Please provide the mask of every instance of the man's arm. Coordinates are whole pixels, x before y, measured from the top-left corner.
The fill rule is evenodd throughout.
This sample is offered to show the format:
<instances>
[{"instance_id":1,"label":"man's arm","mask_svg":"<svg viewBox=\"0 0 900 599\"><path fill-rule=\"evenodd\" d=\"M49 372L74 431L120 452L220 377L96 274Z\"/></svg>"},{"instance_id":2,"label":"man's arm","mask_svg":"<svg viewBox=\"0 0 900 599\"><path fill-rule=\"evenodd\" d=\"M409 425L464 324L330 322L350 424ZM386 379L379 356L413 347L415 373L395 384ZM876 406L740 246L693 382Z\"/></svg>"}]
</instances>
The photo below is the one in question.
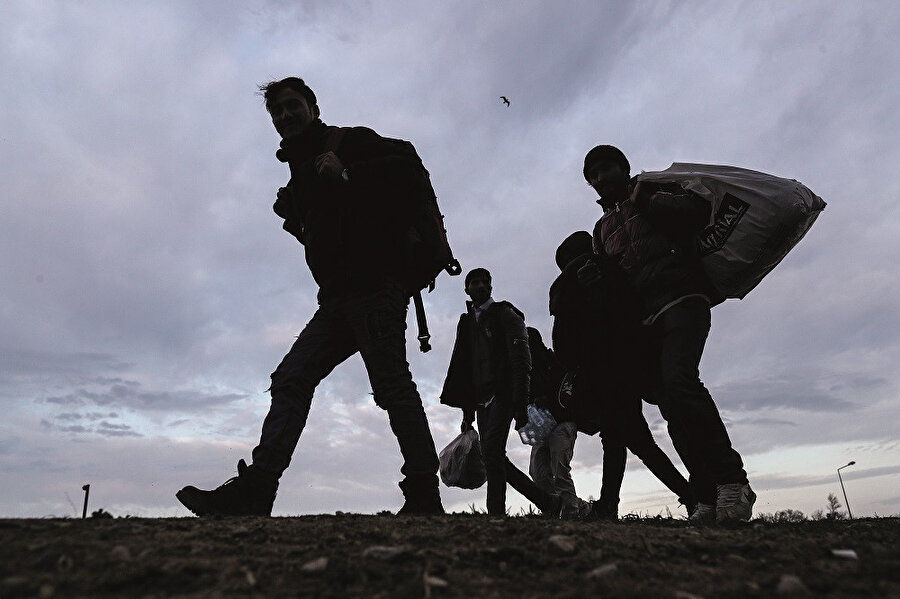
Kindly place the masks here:
<instances>
[{"instance_id":1,"label":"man's arm","mask_svg":"<svg viewBox=\"0 0 900 599\"><path fill-rule=\"evenodd\" d=\"M279 188L273 208L274 212L285 221L282 226L285 231L292 234L300 243L305 245L304 228L303 221L297 209L293 192L289 184L285 187Z\"/></svg>"},{"instance_id":2,"label":"man's arm","mask_svg":"<svg viewBox=\"0 0 900 599\"><path fill-rule=\"evenodd\" d=\"M656 222L664 223L671 228L692 231L701 231L709 222L711 208L710 203L700 196L692 192L683 190L678 185L666 185L662 186L642 184L639 183L634 192L636 204L639 210Z\"/></svg>"}]
</instances>

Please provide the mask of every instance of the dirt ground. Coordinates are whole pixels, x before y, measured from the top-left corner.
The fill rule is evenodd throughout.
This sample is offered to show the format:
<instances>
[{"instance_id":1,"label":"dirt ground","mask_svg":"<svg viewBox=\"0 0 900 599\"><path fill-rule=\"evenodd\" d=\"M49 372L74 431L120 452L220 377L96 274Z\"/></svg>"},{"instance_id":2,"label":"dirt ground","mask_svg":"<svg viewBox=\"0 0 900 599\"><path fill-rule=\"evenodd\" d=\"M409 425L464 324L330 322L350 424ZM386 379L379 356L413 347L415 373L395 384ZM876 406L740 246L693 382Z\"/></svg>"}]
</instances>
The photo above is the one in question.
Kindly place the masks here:
<instances>
[{"instance_id":1,"label":"dirt ground","mask_svg":"<svg viewBox=\"0 0 900 599\"><path fill-rule=\"evenodd\" d=\"M737 597L900 597L900 517L844 521L809 521L793 524L756 521L739 528L694 528L679 520L661 518L589 523L552 521L526 516L497 521L474 513L425 518L340 514L281 518L193 519L92 518L80 519L0 519L0 597L207 597L248 596L271 597L401 597L446 598L516 597L663 597L679 599Z\"/></svg>"}]
</instances>

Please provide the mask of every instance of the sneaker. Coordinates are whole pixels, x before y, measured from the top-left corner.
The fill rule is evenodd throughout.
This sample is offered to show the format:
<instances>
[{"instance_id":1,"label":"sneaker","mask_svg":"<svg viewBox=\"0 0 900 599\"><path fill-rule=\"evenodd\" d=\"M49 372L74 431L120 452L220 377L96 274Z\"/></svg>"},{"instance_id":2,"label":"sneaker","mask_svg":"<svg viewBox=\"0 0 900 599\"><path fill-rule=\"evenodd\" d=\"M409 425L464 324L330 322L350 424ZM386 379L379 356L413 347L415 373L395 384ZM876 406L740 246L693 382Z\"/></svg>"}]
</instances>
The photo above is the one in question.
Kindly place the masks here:
<instances>
[{"instance_id":1,"label":"sneaker","mask_svg":"<svg viewBox=\"0 0 900 599\"><path fill-rule=\"evenodd\" d=\"M716 521L716 506L704 503L697 503L689 513L688 521L689 523L699 525L708 523L712 523Z\"/></svg>"},{"instance_id":2,"label":"sneaker","mask_svg":"<svg viewBox=\"0 0 900 599\"><path fill-rule=\"evenodd\" d=\"M270 516L276 494L278 483L254 471L241 459L238 463L238 476L232 478L214 490L207 491L191 486L185 487L176 493L176 498L186 507L197 516Z\"/></svg>"},{"instance_id":3,"label":"sneaker","mask_svg":"<svg viewBox=\"0 0 900 599\"><path fill-rule=\"evenodd\" d=\"M748 484L734 483L717 485L716 521L721 523L745 521L749 521L752 516L752 507L757 497Z\"/></svg>"}]
</instances>

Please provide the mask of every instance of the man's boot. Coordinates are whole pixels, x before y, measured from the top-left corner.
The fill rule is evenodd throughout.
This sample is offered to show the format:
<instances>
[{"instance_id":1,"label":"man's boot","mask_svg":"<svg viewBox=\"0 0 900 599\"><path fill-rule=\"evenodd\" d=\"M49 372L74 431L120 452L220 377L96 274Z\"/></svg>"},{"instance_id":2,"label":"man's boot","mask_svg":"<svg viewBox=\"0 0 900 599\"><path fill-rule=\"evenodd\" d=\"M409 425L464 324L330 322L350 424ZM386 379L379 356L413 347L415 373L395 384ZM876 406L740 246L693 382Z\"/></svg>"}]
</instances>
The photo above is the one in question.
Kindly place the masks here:
<instances>
[{"instance_id":1,"label":"man's boot","mask_svg":"<svg viewBox=\"0 0 900 599\"><path fill-rule=\"evenodd\" d=\"M197 516L270 516L278 485L276 480L251 468L241 459L238 463L238 476L232 478L214 490L207 491L191 486L185 487L176 493L176 498Z\"/></svg>"},{"instance_id":2,"label":"man's boot","mask_svg":"<svg viewBox=\"0 0 900 599\"><path fill-rule=\"evenodd\" d=\"M426 483L411 483L407 480L403 480L399 485L404 494L405 500L404 504L396 514L400 516L416 516L443 515L446 513L441 502L439 491L435 480L434 484Z\"/></svg>"}]
</instances>

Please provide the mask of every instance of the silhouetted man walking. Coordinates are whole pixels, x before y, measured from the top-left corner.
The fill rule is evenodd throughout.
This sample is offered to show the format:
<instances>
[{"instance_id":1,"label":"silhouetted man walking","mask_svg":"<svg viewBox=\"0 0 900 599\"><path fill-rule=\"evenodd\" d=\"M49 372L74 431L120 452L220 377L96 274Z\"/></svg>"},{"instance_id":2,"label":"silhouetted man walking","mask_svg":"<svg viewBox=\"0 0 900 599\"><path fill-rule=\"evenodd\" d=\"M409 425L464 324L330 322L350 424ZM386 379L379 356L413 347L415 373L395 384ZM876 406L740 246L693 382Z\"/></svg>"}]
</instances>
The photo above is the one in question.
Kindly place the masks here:
<instances>
[{"instance_id":1,"label":"silhouetted man walking","mask_svg":"<svg viewBox=\"0 0 900 599\"><path fill-rule=\"evenodd\" d=\"M501 517L506 513L506 486L507 482L548 515L559 516L560 498L540 488L507 458L506 449L511 423L516 420L517 426L525 424L525 410L529 397L531 359L524 315L508 301L493 301L490 272L483 268L475 268L465 276L465 289L471 300L467 302L467 312L460 316L456 339L441 396L441 402L449 406L462 408L464 412L461 430L469 430L476 416L487 477L487 510L489 515Z\"/></svg>"},{"instance_id":2,"label":"silhouetted man walking","mask_svg":"<svg viewBox=\"0 0 900 599\"><path fill-rule=\"evenodd\" d=\"M630 165L624 154L614 146L598 145L585 156L583 175L597 193L604 213L595 226L593 235L594 249L623 269L640 305L641 321L649 328L651 341L655 346L662 382L662 390L658 405L669 426L669 431L675 448L688 470L698 503L690 520L727 522L750 519L756 496L750 487L741 457L734 449L714 401L699 377L699 365L711 323L710 305L722 299L706 278L696 246L696 238L709 221L710 205L702 198L675 185L638 183L630 177ZM579 270L579 279L588 285L601 276L598 268Z\"/></svg>"},{"instance_id":3,"label":"silhouetted man walking","mask_svg":"<svg viewBox=\"0 0 900 599\"><path fill-rule=\"evenodd\" d=\"M271 405L250 465L239 460L238 475L211 492L187 486L176 494L179 500L197 515L270 515L279 479L288 465L306 422L315 388L337 365L359 351L366 367L377 405L386 411L403 458L401 488L406 500L399 514L444 514L438 491L438 459L424 410L406 359L406 313L411 290L403 285L405 238L413 222L413 189L419 185L422 169L410 156L391 151L393 146L365 126L346 129L327 126L320 118L315 93L299 78L291 77L261 86L266 108L282 141L276 157L290 166L291 178L287 186L279 190L273 210L284 219L283 228L304 244L306 261L318 286L319 307L271 377Z\"/></svg>"}]
</instances>

